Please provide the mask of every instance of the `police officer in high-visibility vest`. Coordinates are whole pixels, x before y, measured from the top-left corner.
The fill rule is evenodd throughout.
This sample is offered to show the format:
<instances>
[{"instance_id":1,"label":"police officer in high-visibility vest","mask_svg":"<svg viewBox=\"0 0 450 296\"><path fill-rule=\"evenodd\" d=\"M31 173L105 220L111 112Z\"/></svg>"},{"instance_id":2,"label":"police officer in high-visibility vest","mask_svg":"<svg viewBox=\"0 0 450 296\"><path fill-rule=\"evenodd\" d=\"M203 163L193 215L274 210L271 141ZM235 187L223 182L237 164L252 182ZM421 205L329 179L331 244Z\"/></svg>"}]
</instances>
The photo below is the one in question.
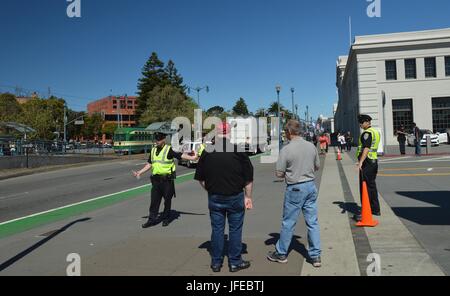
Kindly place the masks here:
<instances>
[{"instance_id":1,"label":"police officer in high-visibility vest","mask_svg":"<svg viewBox=\"0 0 450 296\"><path fill-rule=\"evenodd\" d=\"M151 149L149 160L145 167L139 171L133 174L138 177L151 169L152 174L151 179L152 186L151 193L151 202L148 221L142 225L143 228L147 228L158 224L162 219L163 223L162 226L165 227L169 225L170 221L171 202L173 197L175 196L175 188L174 181L176 177L176 167L174 159L194 160L198 159L197 154L194 150L191 154L175 152L170 145L166 144L166 135L162 133L155 133L156 146ZM158 219L158 214L162 198L164 198L164 211L160 219Z\"/></svg>"},{"instance_id":2,"label":"police officer in high-visibility vest","mask_svg":"<svg viewBox=\"0 0 450 296\"><path fill-rule=\"evenodd\" d=\"M362 187L363 181L366 181L368 189L369 197L372 213L373 215L380 216L380 207L376 183L376 179L378 171L378 153L377 153L381 137L379 132L371 127L372 118L367 115L359 115L358 119L360 126L364 131L360 137L357 153L358 162L357 165L359 170L360 192L360 196L362 201ZM361 216L357 214L356 219L361 221Z\"/></svg>"}]
</instances>

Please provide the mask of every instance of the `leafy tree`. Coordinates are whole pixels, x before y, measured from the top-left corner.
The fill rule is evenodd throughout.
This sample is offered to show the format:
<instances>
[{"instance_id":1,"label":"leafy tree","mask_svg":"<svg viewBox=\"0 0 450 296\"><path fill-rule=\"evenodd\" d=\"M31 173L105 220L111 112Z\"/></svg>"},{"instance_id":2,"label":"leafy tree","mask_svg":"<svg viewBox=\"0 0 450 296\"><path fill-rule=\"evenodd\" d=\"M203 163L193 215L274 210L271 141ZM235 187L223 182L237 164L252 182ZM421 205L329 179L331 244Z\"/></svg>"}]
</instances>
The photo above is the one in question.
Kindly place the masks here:
<instances>
[{"instance_id":1,"label":"leafy tree","mask_svg":"<svg viewBox=\"0 0 450 296\"><path fill-rule=\"evenodd\" d=\"M261 108L257 110L255 114L256 117L265 117L266 115L266 110L263 108Z\"/></svg>"},{"instance_id":2,"label":"leafy tree","mask_svg":"<svg viewBox=\"0 0 450 296\"><path fill-rule=\"evenodd\" d=\"M223 112L224 114L224 108L220 106L215 106L207 110L207 112L206 112L208 116L218 116L222 114Z\"/></svg>"},{"instance_id":3,"label":"leafy tree","mask_svg":"<svg viewBox=\"0 0 450 296\"><path fill-rule=\"evenodd\" d=\"M171 85L167 85L163 87L158 86L146 95L148 96L147 109L141 117L141 123L150 124L156 122L170 121L177 117L181 116L188 117L193 123L194 109L198 108L197 104L190 98L186 98L185 94L178 88Z\"/></svg>"},{"instance_id":4,"label":"leafy tree","mask_svg":"<svg viewBox=\"0 0 450 296\"><path fill-rule=\"evenodd\" d=\"M88 138L93 138L96 136L100 137L102 134L102 130L104 122L104 121L100 113L95 113L90 116L86 117L84 121L85 121L84 127L82 131L83 136L87 137Z\"/></svg>"},{"instance_id":5,"label":"leafy tree","mask_svg":"<svg viewBox=\"0 0 450 296\"><path fill-rule=\"evenodd\" d=\"M76 119L83 120L87 117L86 116L85 112L79 112L68 109L67 112L67 121L72 123L67 126L67 140L74 139L78 137L82 136L82 131L84 127L83 125L75 125L75 122L71 122Z\"/></svg>"},{"instance_id":6,"label":"leafy tree","mask_svg":"<svg viewBox=\"0 0 450 296\"><path fill-rule=\"evenodd\" d=\"M105 123L102 128L102 131L100 131L108 137L108 138L112 138L112 137L114 133L117 128L117 124L113 123Z\"/></svg>"},{"instance_id":7,"label":"leafy tree","mask_svg":"<svg viewBox=\"0 0 450 296\"><path fill-rule=\"evenodd\" d=\"M240 98L236 103L237 104L232 108L234 115L241 116L248 116L249 114L248 108L246 103L244 99L242 98Z\"/></svg>"},{"instance_id":8,"label":"leafy tree","mask_svg":"<svg viewBox=\"0 0 450 296\"><path fill-rule=\"evenodd\" d=\"M48 107L46 100L35 98L22 105L23 111L20 117L19 122L29 126L36 130L36 132L28 136L33 139L43 139L50 140L55 138L56 124L54 120L54 114L52 113L52 109Z\"/></svg>"},{"instance_id":9,"label":"leafy tree","mask_svg":"<svg viewBox=\"0 0 450 296\"><path fill-rule=\"evenodd\" d=\"M3 93L5 94L0 94L0 122L4 122L15 121L20 117L22 111L22 107L20 105L17 101L15 96L11 94L7 93Z\"/></svg>"}]
</instances>

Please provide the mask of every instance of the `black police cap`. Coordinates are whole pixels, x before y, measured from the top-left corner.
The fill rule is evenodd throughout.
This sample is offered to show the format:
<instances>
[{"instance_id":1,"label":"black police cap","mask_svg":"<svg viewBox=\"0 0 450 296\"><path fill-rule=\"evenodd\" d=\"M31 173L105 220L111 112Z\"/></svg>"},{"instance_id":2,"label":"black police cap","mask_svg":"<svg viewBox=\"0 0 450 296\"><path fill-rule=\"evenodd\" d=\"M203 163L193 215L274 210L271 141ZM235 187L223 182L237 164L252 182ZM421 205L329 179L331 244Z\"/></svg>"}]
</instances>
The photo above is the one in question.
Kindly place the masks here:
<instances>
[{"instance_id":1,"label":"black police cap","mask_svg":"<svg viewBox=\"0 0 450 296\"><path fill-rule=\"evenodd\" d=\"M165 139L167 135L163 133L159 132L156 132L155 135L155 139L159 141Z\"/></svg>"},{"instance_id":2,"label":"black police cap","mask_svg":"<svg viewBox=\"0 0 450 296\"><path fill-rule=\"evenodd\" d=\"M372 121L372 118L368 115L359 115L358 118L359 123L361 124L363 123Z\"/></svg>"}]
</instances>

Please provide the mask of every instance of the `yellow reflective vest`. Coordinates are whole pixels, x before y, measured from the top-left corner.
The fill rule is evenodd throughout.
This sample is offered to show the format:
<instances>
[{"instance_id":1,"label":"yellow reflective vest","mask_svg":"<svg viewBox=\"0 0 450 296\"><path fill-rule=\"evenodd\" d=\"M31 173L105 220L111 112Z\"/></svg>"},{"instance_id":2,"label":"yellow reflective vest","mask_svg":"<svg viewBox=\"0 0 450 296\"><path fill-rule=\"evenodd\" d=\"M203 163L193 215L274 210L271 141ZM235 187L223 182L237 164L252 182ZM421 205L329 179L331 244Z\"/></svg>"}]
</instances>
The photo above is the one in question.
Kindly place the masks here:
<instances>
[{"instance_id":1,"label":"yellow reflective vest","mask_svg":"<svg viewBox=\"0 0 450 296\"><path fill-rule=\"evenodd\" d=\"M157 153L157 148L156 146L152 148L151 152L152 174L155 175L161 175L161 176L173 174L176 170L174 159L168 159L168 154L171 148L171 146L169 145L165 145L160 152L158 156Z\"/></svg>"},{"instance_id":2,"label":"yellow reflective vest","mask_svg":"<svg viewBox=\"0 0 450 296\"><path fill-rule=\"evenodd\" d=\"M378 153L377 153L379 146L381 137L379 132L371 127L370 128L364 131L364 133L367 132L371 134L372 138L371 148L370 149L368 154L368 158L372 160L377 160L378 158ZM359 139L359 144L357 152L357 156L359 159L359 157L362 152L362 145L361 136Z\"/></svg>"}]
</instances>

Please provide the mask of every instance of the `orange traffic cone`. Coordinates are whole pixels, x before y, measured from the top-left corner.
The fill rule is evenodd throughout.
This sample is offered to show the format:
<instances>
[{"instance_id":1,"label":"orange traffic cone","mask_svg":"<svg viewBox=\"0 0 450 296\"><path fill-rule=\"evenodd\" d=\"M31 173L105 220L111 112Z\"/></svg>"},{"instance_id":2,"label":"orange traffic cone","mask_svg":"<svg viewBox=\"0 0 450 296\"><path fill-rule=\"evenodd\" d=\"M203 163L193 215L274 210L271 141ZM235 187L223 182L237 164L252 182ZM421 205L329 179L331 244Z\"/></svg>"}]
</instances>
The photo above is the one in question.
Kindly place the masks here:
<instances>
[{"instance_id":1,"label":"orange traffic cone","mask_svg":"<svg viewBox=\"0 0 450 296\"><path fill-rule=\"evenodd\" d=\"M342 157L340 149L338 149L337 159L338 161L342 161Z\"/></svg>"},{"instance_id":2,"label":"orange traffic cone","mask_svg":"<svg viewBox=\"0 0 450 296\"><path fill-rule=\"evenodd\" d=\"M370 204L367 185L366 181L363 181L362 192L362 220L355 225L358 227L376 227L379 223L378 221L373 219L372 216L372 212Z\"/></svg>"}]
</instances>

